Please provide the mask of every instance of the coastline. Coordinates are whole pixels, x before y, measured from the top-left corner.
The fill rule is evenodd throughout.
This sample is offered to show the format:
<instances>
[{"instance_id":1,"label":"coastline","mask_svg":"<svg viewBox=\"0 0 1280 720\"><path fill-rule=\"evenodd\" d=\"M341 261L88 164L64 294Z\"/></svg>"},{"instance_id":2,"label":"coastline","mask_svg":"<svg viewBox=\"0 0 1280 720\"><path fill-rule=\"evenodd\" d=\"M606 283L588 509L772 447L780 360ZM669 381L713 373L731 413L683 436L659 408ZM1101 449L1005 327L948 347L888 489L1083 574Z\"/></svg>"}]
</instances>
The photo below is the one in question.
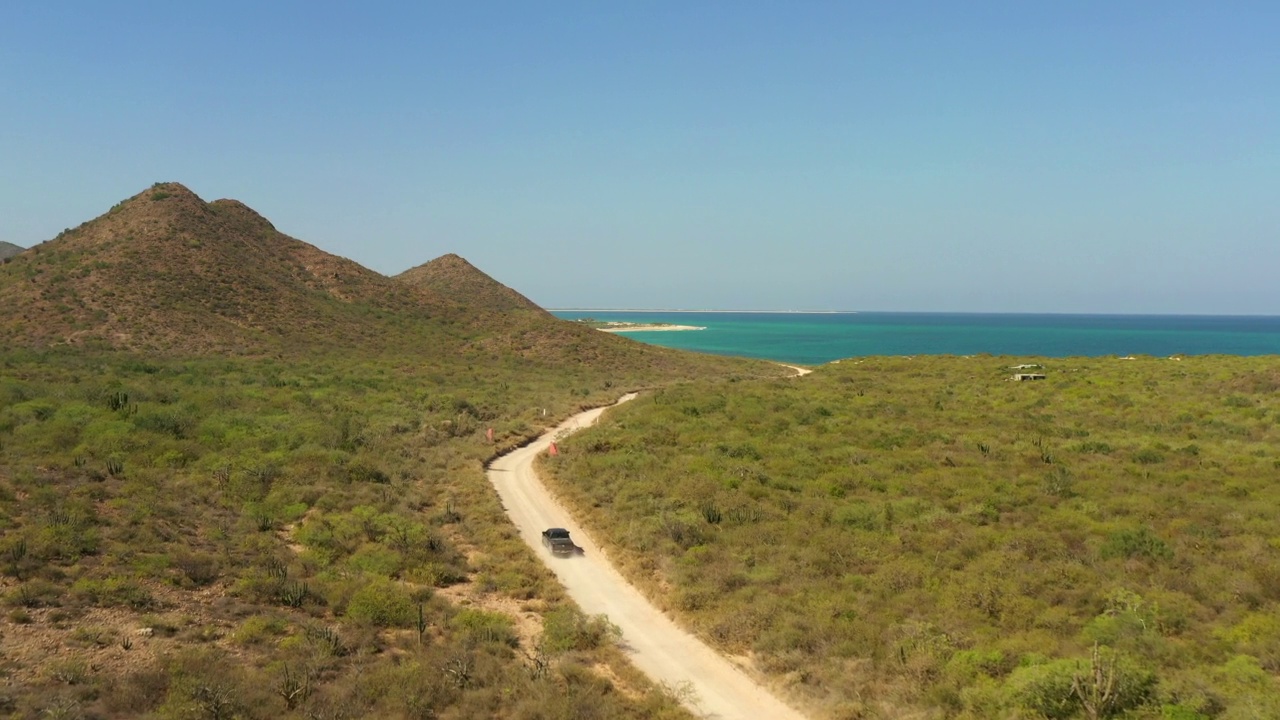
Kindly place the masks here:
<instances>
[{"instance_id":1,"label":"coastline","mask_svg":"<svg viewBox=\"0 0 1280 720\"><path fill-rule=\"evenodd\" d=\"M705 330L707 327L682 325L659 325L655 324L629 325L624 324L616 327L601 327L596 329L605 332L615 333L638 332L684 331Z\"/></svg>"},{"instance_id":2,"label":"coastline","mask_svg":"<svg viewBox=\"0 0 1280 720\"><path fill-rule=\"evenodd\" d=\"M1280 356L1280 317L1071 315L1021 314L910 313L804 314L793 313L751 314L632 313L603 311L575 313L566 311L557 315L566 321L589 320L592 327L610 327L610 322L665 326L708 326L704 333L621 333L626 337L676 349L761 358L813 367L837 359L872 356L1003 354L1024 357L1066 357L1206 355Z\"/></svg>"},{"instance_id":3,"label":"coastline","mask_svg":"<svg viewBox=\"0 0 1280 720\"><path fill-rule=\"evenodd\" d=\"M850 315L857 314L861 311L827 310L727 310L705 309L611 309L589 308L547 308L548 312L572 312L576 313L589 312L612 313L630 313L641 314L645 313L660 314L688 313L693 314L777 314L800 315Z\"/></svg>"}]
</instances>

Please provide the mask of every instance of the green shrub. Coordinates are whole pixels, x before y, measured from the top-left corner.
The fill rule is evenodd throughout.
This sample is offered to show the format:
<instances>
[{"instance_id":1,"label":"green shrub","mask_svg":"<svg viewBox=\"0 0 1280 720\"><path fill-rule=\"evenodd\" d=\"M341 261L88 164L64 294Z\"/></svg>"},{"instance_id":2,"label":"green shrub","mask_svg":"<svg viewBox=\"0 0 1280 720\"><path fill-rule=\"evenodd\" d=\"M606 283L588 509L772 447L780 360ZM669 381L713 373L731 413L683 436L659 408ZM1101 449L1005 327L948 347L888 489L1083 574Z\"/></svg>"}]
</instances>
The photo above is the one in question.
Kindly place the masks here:
<instances>
[{"instance_id":1,"label":"green shrub","mask_svg":"<svg viewBox=\"0 0 1280 720\"><path fill-rule=\"evenodd\" d=\"M467 638L479 642L503 644L515 647L518 642L514 629L513 621L507 615L468 608L463 608L451 620L449 625Z\"/></svg>"},{"instance_id":2,"label":"green shrub","mask_svg":"<svg viewBox=\"0 0 1280 720\"><path fill-rule=\"evenodd\" d=\"M349 482L356 483L363 483L386 484L390 482L390 476L382 470L368 463L361 461L356 461L347 466L346 471L346 475Z\"/></svg>"},{"instance_id":3,"label":"green shrub","mask_svg":"<svg viewBox=\"0 0 1280 720\"><path fill-rule=\"evenodd\" d=\"M1212 720L1211 716L1181 705L1162 705L1160 716L1161 720Z\"/></svg>"},{"instance_id":4,"label":"green shrub","mask_svg":"<svg viewBox=\"0 0 1280 720\"><path fill-rule=\"evenodd\" d=\"M188 551L182 551L174 554L173 563L179 570L187 581L196 586L205 586L215 581L219 576L221 569L221 561L217 556L207 553Z\"/></svg>"},{"instance_id":5,"label":"green shrub","mask_svg":"<svg viewBox=\"0 0 1280 720\"><path fill-rule=\"evenodd\" d=\"M1127 658L1107 648L1096 647L1091 659L1063 659L1020 667L1009 676L1007 686L1019 704L1051 720L1066 720L1082 714L1094 718L1113 718L1144 705L1152 699L1156 684L1156 676Z\"/></svg>"},{"instance_id":6,"label":"green shrub","mask_svg":"<svg viewBox=\"0 0 1280 720\"><path fill-rule=\"evenodd\" d=\"M363 587L356 591L347 605L346 614L350 619L380 627L410 627L416 619L416 608L408 591L400 584L384 578L373 578Z\"/></svg>"},{"instance_id":7,"label":"green shrub","mask_svg":"<svg viewBox=\"0 0 1280 720\"><path fill-rule=\"evenodd\" d=\"M282 617L257 615L244 620L234 633L232 639L237 643L243 645L256 645L265 643L275 638L282 637L288 631L288 623Z\"/></svg>"},{"instance_id":8,"label":"green shrub","mask_svg":"<svg viewBox=\"0 0 1280 720\"><path fill-rule=\"evenodd\" d=\"M403 559L400 554L377 543L366 543L347 559L346 564L354 570L370 574L388 577L397 575L403 567Z\"/></svg>"},{"instance_id":9,"label":"green shrub","mask_svg":"<svg viewBox=\"0 0 1280 720\"><path fill-rule=\"evenodd\" d=\"M1154 448L1144 448L1134 454L1134 461L1143 465L1152 465L1160 463L1164 460L1163 454Z\"/></svg>"},{"instance_id":10,"label":"green shrub","mask_svg":"<svg viewBox=\"0 0 1280 720\"><path fill-rule=\"evenodd\" d=\"M1132 558L1143 557L1154 560L1168 560L1174 554L1164 541L1157 536L1146 526L1135 528L1128 528L1115 531L1109 534L1101 550L1102 558Z\"/></svg>"},{"instance_id":11,"label":"green shrub","mask_svg":"<svg viewBox=\"0 0 1280 720\"><path fill-rule=\"evenodd\" d=\"M561 607L548 612L544 617L544 627L542 641L544 649L554 653L581 650L592 650L620 637L620 630L603 615L588 617L574 607Z\"/></svg>"},{"instance_id":12,"label":"green shrub","mask_svg":"<svg viewBox=\"0 0 1280 720\"><path fill-rule=\"evenodd\" d=\"M54 607L59 605L59 599L63 594L63 588L58 585L39 579L34 579L20 585L5 594L5 603L17 607Z\"/></svg>"},{"instance_id":13,"label":"green shrub","mask_svg":"<svg viewBox=\"0 0 1280 720\"><path fill-rule=\"evenodd\" d=\"M110 577L105 579L82 579L75 582L71 588L72 595L78 600L99 607L125 607L135 610L144 610L154 607L156 603L150 592L135 582L124 578Z\"/></svg>"}]
</instances>

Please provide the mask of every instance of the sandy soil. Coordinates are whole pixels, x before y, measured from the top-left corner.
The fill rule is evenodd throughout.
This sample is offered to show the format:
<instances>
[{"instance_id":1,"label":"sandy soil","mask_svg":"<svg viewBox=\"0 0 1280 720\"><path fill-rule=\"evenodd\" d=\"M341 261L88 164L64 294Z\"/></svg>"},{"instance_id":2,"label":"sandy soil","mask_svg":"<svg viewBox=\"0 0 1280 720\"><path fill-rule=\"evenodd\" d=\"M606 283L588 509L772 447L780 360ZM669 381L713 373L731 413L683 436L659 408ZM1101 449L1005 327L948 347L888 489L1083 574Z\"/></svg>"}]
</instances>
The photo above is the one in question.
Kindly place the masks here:
<instances>
[{"instance_id":1,"label":"sandy soil","mask_svg":"<svg viewBox=\"0 0 1280 720\"><path fill-rule=\"evenodd\" d=\"M597 328L604 332L620 333L627 332L679 331L705 330L706 327L681 325L625 325L616 327L607 327Z\"/></svg>"},{"instance_id":2,"label":"sandy soil","mask_svg":"<svg viewBox=\"0 0 1280 720\"><path fill-rule=\"evenodd\" d=\"M783 703L737 666L676 625L649 602L617 572L596 543L576 524L566 509L553 498L533 471L533 459L555 439L596 422L604 408L577 414L532 444L493 461L488 474L521 536L547 564L586 614L604 614L622 630L622 644L633 664L651 678L676 690L689 690L686 706L707 718L769 718L779 720L800 719L805 717ZM549 527L566 527L576 542L585 549L585 558L554 559L541 545L541 531ZM635 398L634 394L623 397L619 403Z\"/></svg>"}]
</instances>

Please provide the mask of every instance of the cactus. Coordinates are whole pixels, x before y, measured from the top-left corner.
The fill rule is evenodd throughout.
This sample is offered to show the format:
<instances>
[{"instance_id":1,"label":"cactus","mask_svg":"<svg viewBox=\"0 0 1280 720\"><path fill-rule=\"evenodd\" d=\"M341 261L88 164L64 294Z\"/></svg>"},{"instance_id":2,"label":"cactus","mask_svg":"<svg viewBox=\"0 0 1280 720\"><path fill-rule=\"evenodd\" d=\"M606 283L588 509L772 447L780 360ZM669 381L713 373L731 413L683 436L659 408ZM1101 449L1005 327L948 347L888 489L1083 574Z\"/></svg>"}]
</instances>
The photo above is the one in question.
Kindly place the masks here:
<instances>
[{"instance_id":1,"label":"cactus","mask_svg":"<svg viewBox=\"0 0 1280 720\"><path fill-rule=\"evenodd\" d=\"M293 608L300 608L305 602L310 595L309 586L305 583L295 583L283 583L278 592L279 599L287 606Z\"/></svg>"},{"instance_id":2,"label":"cactus","mask_svg":"<svg viewBox=\"0 0 1280 720\"><path fill-rule=\"evenodd\" d=\"M286 663L283 668L282 675L275 688L276 692L285 702L288 710L294 710L298 705L309 697L312 691L311 680L311 675L307 673L295 674L290 671L289 667Z\"/></svg>"},{"instance_id":3,"label":"cactus","mask_svg":"<svg viewBox=\"0 0 1280 720\"><path fill-rule=\"evenodd\" d=\"M124 466L123 461L113 458L107 460L106 467L108 475L115 477L121 475L123 472Z\"/></svg>"},{"instance_id":4,"label":"cactus","mask_svg":"<svg viewBox=\"0 0 1280 720\"><path fill-rule=\"evenodd\" d=\"M108 396L107 402L109 408L113 411L119 411L128 407L128 394L120 391L117 391Z\"/></svg>"},{"instance_id":5,"label":"cactus","mask_svg":"<svg viewBox=\"0 0 1280 720\"><path fill-rule=\"evenodd\" d=\"M326 626L324 627L309 627L306 631L308 638L318 642L334 657L339 657L344 655L348 652L336 628Z\"/></svg>"},{"instance_id":6,"label":"cactus","mask_svg":"<svg viewBox=\"0 0 1280 720\"><path fill-rule=\"evenodd\" d=\"M232 476L232 471L230 465L223 465L213 470L213 478L217 483L220 489L225 488Z\"/></svg>"},{"instance_id":7,"label":"cactus","mask_svg":"<svg viewBox=\"0 0 1280 720\"><path fill-rule=\"evenodd\" d=\"M280 559L272 557L268 560L267 567L267 572L269 577L276 579L282 582L287 578L287 567Z\"/></svg>"},{"instance_id":8,"label":"cactus","mask_svg":"<svg viewBox=\"0 0 1280 720\"><path fill-rule=\"evenodd\" d=\"M5 554L5 558L8 562L10 566L10 575L21 580L21 571L23 562L28 554L28 548L25 538L20 538L8 548Z\"/></svg>"}]
</instances>

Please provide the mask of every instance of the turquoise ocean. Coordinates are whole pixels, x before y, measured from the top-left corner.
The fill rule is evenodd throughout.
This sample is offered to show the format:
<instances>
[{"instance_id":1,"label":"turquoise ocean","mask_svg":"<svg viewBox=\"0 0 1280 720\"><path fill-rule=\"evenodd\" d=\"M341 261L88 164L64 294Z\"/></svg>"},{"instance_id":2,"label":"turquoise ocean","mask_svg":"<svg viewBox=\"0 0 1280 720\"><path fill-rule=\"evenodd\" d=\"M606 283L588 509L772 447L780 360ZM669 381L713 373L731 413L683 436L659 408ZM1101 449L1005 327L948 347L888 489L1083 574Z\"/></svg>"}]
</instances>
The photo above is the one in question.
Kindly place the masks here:
<instances>
[{"instance_id":1,"label":"turquoise ocean","mask_svg":"<svg viewBox=\"0 0 1280 720\"><path fill-rule=\"evenodd\" d=\"M818 364L849 357L884 355L964 355L983 354L1058 357L1077 356L1265 355L1280 354L1280 316L1198 316L917 313L783 313L568 310L553 311L556 317L699 326L705 330L626 333L628 337L651 344L709 353L759 358L803 364Z\"/></svg>"}]
</instances>

